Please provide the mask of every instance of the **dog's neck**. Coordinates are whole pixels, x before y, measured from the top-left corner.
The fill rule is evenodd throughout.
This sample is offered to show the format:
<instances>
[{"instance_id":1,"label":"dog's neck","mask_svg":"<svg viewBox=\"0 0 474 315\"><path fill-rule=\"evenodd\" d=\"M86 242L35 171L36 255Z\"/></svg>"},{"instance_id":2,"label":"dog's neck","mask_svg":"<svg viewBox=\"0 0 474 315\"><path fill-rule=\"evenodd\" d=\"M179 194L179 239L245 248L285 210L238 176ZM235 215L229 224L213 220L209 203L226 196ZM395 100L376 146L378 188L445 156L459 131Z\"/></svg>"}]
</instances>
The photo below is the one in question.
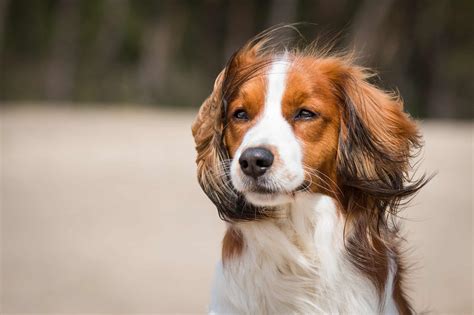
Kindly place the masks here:
<instances>
[{"instance_id":1,"label":"dog's neck","mask_svg":"<svg viewBox=\"0 0 474 315\"><path fill-rule=\"evenodd\" d=\"M217 274L213 296L215 300L210 310L231 313L312 313L316 312L345 313L351 312L364 313L378 313L379 299L374 286L354 268L347 258L344 248L343 234L344 230L344 220L332 198L319 194L297 196L293 202L280 208L278 217L268 220L234 223L229 226L228 232L237 233L242 241L240 250L224 258L221 269ZM384 301L387 306L389 301Z\"/></svg>"},{"instance_id":2,"label":"dog's neck","mask_svg":"<svg viewBox=\"0 0 474 315\"><path fill-rule=\"evenodd\" d=\"M315 241L316 225L329 226L332 228L339 224L338 213L334 201L329 197L319 194L296 196L293 202L279 207L275 210L275 215L271 218L263 220L238 223L233 226L242 232L246 248L261 251L266 251L273 250L277 243L286 248L290 247L295 250L298 250L300 254L310 257L314 255L316 243Z\"/></svg>"}]
</instances>

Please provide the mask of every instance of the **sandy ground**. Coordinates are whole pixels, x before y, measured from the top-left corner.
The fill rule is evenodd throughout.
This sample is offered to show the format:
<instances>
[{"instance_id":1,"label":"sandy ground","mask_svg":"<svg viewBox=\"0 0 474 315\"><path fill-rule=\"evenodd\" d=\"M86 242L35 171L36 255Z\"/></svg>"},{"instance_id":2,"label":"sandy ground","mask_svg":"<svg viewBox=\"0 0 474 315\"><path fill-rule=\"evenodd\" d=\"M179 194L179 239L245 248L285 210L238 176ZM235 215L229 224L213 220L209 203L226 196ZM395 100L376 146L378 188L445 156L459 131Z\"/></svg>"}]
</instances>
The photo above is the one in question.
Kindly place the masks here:
<instances>
[{"instance_id":1,"label":"sandy ground","mask_svg":"<svg viewBox=\"0 0 474 315\"><path fill-rule=\"evenodd\" d=\"M194 112L175 113L148 109L109 109L37 108L23 107L1 110L1 199L2 203L1 236L2 313L203 313L206 309L213 270L219 255L219 247L224 228L213 207L201 191L195 179L194 150L189 128ZM438 175L416 198L404 213L407 239L410 246L410 261L416 265L410 277L411 294L418 309L442 313L472 314L472 247L472 177L473 123L425 122L422 126L426 141L425 158L420 170L439 171Z\"/></svg>"}]
</instances>

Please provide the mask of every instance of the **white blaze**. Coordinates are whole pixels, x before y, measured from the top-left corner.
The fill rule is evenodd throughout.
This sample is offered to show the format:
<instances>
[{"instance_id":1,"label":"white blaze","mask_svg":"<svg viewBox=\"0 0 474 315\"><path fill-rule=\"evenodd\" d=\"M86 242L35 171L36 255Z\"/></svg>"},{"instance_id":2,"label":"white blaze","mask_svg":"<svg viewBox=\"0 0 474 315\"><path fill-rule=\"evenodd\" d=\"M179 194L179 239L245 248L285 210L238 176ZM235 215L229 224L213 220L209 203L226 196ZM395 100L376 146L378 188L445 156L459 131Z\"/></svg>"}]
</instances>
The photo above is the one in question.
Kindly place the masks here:
<instances>
[{"instance_id":1,"label":"white blaze","mask_svg":"<svg viewBox=\"0 0 474 315\"><path fill-rule=\"evenodd\" d=\"M256 125L248 131L235 155L231 170L231 176L234 186L241 191L245 191L244 183L241 177L244 176L238 169L240 167L238 161L241 153L247 148L263 146L270 146L276 149L279 159L282 163L273 165L270 171L265 176L271 181L273 186L286 191L292 191L301 185L304 179L304 173L302 165L302 154L299 142L294 134L291 126L282 115L282 101L286 87L286 82L288 70L290 64L288 60L282 58L274 62L267 74L267 88L263 113ZM255 193L250 193L245 195L252 203L259 203L259 201ZM271 201L267 201L263 202L268 205L270 203L279 203L279 197Z\"/></svg>"}]
</instances>

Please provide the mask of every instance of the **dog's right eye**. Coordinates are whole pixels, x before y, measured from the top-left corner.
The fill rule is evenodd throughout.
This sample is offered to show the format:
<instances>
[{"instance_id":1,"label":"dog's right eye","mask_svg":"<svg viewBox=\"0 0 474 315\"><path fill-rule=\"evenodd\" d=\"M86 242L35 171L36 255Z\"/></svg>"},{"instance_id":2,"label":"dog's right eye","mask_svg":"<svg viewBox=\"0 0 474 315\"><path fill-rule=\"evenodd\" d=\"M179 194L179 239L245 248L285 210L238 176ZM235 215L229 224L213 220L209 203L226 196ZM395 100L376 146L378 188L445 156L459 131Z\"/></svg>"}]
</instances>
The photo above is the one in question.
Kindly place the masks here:
<instances>
[{"instance_id":1,"label":"dog's right eye","mask_svg":"<svg viewBox=\"0 0 474 315\"><path fill-rule=\"evenodd\" d=\"M248 115L246 111L242 109L236 109L238 110L234 111L233 116L236 120L243 121L248 121L249 119Z\"/></svg>"}]
</instances>

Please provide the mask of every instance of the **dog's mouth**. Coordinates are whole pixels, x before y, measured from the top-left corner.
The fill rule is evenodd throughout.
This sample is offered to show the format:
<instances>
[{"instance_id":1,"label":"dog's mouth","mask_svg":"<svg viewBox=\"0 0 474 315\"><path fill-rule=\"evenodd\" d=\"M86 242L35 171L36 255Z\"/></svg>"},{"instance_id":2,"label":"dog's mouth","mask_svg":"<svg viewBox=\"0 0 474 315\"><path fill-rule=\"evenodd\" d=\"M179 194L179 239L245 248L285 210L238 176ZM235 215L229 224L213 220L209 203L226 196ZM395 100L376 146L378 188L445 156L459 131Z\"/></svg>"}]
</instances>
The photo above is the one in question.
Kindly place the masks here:
<instances>
[{"instance_id":1,"label":"dog's mouth","mask_svg":"<svg viewBox=\"0 0 474 315\"><path fill-rule=\"evenodd\" d=\"M267 179L263 178L253 179L246 178L243 180L244 186L241 191L244 195L249 193L254 194L269 195L281 193L286 193L287 191L277 183Z\"/></svg>"},{"instance_id":2,"label":"dog's mouth","mask_svg":"<svg viewBox=\"0 0 474 315\"><path fill-rule=\"evenodd\" d=\"M248 188L241 192L246 193L250 193L266 195L279 194L295 194L295 193L308 191L311 183L305 179L302 184L295 189L289 191L283 188L280 188L278 184L272 183L268 183L264 181L261 182L257 181L251 184L247 184Z\"/></svg>"},{"instance_id":3,"label":"dog's mouth","mask_svg":"<svg viewBox=\"0 0 474 315\"><path fill-rule=\"evenodd\" d=\"M255 185L246 191L248 193L252 193L265 195L269 195L283 192L274 188L270 188L265 186L260 185L256 184L258 185Z\"/></svg>"},{"instance_id":4,"label":"dog's mouth","mask_svg":"<svg viewBox=\"0 0 474 315\"><path fill-rule=\"evenodd\" d=\"M256 183L247 189L242 192L246 199L251 203L257 206L275 206L290 202L294 197L298 193L308 191L310 183L305 181L299 186L295 189L290 191L283 189L279 189L277 185L273 185L273 187Z\"/></svg>"}]
</instances>

